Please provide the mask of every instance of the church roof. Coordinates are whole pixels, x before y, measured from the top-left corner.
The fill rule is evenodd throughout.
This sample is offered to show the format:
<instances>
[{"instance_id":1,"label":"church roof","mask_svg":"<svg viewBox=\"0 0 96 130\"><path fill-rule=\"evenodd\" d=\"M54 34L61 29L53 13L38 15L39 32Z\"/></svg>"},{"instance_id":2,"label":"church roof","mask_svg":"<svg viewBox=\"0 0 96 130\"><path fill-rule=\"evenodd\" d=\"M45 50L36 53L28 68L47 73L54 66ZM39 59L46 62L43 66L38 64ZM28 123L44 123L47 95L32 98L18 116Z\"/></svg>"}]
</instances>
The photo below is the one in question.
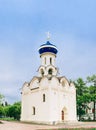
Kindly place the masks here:
<instances>
[{"instance_id":1,"label":"church roof","mask_svg":"<svg viewBox=\"0 0 96 130\"><path fill-rule=\"evenodd\" d=\"M55 45L51 44L48 40L46 43L47 44L42 44L39 49L39 54L42 54L48 52L55 54L57 54L58 51Z\"/></svg>"},{"instance_id":2,"label":"church roof","mask_svg":"<svg viewBox=\"0 0 96 130\"><path fill-rule=\"evenodd\" d=\"M29 81L29 86L30 84L34 79L38 79L40 83L41 79L42 79L45 77L48 79L50 78L47 76L45 76L42 78L43 77L34 76L30 82ZM65 79L68 83L69 85L70 83L66 77L64 76L59 77L55 76L52 76L51 79L54 77L57 78L60 83L61 79Z\"/></svg>"}]
</instances>

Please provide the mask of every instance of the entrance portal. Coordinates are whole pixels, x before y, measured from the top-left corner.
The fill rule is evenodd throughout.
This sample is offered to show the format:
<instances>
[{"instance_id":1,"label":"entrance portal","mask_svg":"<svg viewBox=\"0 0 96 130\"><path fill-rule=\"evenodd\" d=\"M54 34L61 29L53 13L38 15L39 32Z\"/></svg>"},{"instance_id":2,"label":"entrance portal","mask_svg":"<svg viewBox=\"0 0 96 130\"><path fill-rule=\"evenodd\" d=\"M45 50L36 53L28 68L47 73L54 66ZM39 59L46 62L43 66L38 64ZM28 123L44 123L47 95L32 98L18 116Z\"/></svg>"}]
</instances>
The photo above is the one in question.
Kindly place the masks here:
<instances>
[{"instance_id":1,"label":"entrance portal","mask_svg":"<svg viewBox=\"0 0 96 130\"><path fill-rule=\"evenodd\" d=\"M61 112L61 120L63 121L67 121L68 115L66 107L65 106Z\"/></svg>"},{"instance_id":2,"label":"entrance portal","mask_svg":"<svg viewBox=\"0 0 96 130\"><path fill-rule=\"evenodd\" d=\"M64 121L64 111L62 109L62 121Z\"/></svg>"}]
</instances>

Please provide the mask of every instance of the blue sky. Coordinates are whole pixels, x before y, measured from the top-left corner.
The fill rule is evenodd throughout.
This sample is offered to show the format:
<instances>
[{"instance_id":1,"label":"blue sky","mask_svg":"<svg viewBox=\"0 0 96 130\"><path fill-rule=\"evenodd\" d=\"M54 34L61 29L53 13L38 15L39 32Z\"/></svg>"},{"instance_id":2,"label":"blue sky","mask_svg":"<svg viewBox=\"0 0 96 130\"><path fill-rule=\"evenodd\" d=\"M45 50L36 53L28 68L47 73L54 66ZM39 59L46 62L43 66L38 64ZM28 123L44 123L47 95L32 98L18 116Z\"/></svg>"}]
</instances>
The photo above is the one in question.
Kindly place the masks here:
<instances>
[{"instance_id":1,"label":"blue sky","mask_svg":"<svg viewBox=\"0 0 96 130\"><path fill-rule=\"evenodd\" d=\"M94 74L96 74L96 0L0 0L0 93L5 94L5 99L10 103L15 103L13 102L21 100L20 90L22 86L25 81L30 81L34 75L38 75L37 70L40 64L40 60L39 55L37 51L40 45L46 43L46 32L50 30L51 36L50 42L56 45L58 49L57 59L56 66L59 66L60 75L63 75L70 79L74 80L80 77L85 78Z\"/></svg>"}]
</instances>

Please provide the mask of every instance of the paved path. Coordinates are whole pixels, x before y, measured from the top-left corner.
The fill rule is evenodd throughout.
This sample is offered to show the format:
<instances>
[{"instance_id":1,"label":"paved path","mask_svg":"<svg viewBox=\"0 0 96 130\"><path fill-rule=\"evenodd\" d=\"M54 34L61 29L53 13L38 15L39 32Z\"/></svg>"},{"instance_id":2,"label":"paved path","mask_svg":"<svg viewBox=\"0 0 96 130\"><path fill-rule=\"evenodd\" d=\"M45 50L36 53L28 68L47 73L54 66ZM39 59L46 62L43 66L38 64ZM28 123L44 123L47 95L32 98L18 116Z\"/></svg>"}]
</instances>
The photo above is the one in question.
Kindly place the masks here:
<instances>
[{"instance_id":1,"label":"paved path","mask_svg":"<svg viewBox=\"0 0 96 130\"><path fill-rule=\"evenodd\" d=\"M30 124L20 123L16 122L12 122L2 121L2 124L0 124L0 130L35 130L42 129L40 130L50 128L56 128L52 126L42 125Z\"/></svg>"},{"instance_id":2,"label":"paved path","mask_svg":"<svg viewBox=\"0 0 96 130\"><path fill-rule=\"evenodd\" d=\"M88 130L88 128L96 128L96 122L84 122L86 123L82 122L71 124L66 123L68 124L61 124L52 126L50 125L43 125L29 124L14 122L12 122L2 121L2 124L0 124L0 130L41 130L50 129L55 130L59 128L87 128L84 130Z\"/></svg>"}]
</instances>

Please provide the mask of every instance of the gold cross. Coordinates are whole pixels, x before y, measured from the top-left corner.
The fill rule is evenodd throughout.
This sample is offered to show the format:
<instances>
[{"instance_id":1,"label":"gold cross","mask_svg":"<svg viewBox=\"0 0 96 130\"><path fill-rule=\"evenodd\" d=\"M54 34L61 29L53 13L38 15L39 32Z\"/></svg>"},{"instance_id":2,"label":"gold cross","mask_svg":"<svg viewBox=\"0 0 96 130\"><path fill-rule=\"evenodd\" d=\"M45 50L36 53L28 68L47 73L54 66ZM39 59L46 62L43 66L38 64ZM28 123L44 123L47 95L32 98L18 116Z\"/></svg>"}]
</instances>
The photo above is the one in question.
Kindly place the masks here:
<instances>
[{"instance_id":1,"label":"gold cross","mask_svg":"<svg viewBox=\"0 0 96 130\"><path fill-rule=\"evenodd\" d=\"M45 34L47 34L47 40L50 40L51 35L49 31Z\"/></svg>"}]
</instances>

